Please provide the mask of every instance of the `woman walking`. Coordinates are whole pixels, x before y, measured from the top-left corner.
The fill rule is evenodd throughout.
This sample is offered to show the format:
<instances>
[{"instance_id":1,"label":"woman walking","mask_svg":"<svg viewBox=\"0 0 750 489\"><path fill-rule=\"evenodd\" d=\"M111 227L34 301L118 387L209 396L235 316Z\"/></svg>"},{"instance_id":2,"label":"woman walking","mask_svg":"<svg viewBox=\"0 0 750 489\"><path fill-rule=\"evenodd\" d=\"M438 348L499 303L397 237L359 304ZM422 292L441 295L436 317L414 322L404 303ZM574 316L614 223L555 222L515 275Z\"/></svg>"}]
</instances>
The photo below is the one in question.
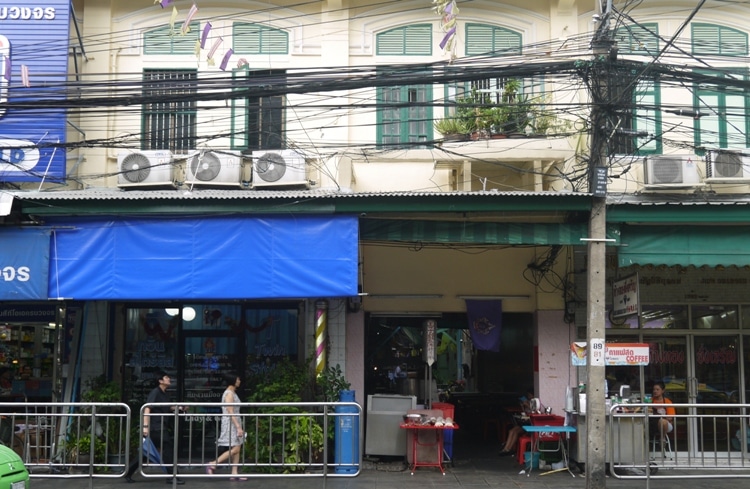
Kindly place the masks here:
<instances>
[{"instance_id":1,"label":"woman walking","mask_svg":"<svg viewBox=\"0 0 750 489\"><path fill-rule=\"evenodd\" d=\"M226 388L222 396L222 403L227 403L222 408L221 430L219 438L217 440L217 444L221 453L216 460L209 462L205 472L210 475L213 474L218 464L224 462L231 457L231 472L234 477L229 480L248 480L244 477L236 477L239 473L239 463L240 453L244 440L244 433L240 419L239 412L239 408L230 404L240 404L240 399L236 392L241 384L241 378L233 373L225 375Z\"/></svg>"}]
</instances>

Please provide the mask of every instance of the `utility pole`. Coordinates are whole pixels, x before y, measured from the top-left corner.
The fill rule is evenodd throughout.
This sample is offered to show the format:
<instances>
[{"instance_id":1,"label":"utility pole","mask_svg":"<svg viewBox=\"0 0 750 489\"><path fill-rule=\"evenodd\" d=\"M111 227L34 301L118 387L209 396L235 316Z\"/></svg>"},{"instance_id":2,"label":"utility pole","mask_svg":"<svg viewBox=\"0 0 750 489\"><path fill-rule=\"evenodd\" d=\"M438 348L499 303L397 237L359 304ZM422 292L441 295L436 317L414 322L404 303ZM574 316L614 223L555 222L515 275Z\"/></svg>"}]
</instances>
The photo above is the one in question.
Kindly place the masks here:
<instances>
[{"instance_id":1,"label":"utility pole","mask_svg":"<svg viewBox=\"0 0 750 489\"><path fill-rule=\"evenodd\" d=\"M589 225L589 236L587 242L587 310L586 427L587 431L586 448L586 489L601 489L606 487L605 469L606 455L605 354L606 334L605 329L606 299L606 201L607 123L607 105L613 99L609 96L608 69L613 44L609 30L611 0L607 0L607 5L604 10L598 1L601 12L599 18L600 23L592 42L594 60L591 75L591 149L589 165L589 191L593 194Z\"/></svg>"}]
</instances>

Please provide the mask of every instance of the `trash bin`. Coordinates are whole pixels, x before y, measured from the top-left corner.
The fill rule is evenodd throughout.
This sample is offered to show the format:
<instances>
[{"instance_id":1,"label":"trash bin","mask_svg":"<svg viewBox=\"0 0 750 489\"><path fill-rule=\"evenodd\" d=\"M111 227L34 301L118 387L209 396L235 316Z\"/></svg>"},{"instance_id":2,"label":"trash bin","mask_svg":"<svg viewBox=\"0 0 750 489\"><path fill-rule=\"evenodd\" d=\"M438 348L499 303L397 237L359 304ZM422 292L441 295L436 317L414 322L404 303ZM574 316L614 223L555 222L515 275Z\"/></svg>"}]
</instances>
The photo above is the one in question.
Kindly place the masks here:
<instances>
[{"instance_id":1,"label":"trash bin","mask_svg":"<svg viewBox=\"0 0 750 489\"><path fill-rule=\"evenodd\" d=\"M359 416L336 415L334 438L335 442L334 459L336 466L334 472L340 474L352 474L358 472L359 458ZM340 392L340 402L355 402L355 391L351 390L345 390ZM357 408L354 406L337 406L335 410L336 414L345 413L357 413Z\"/></svg>"}]
</instances>

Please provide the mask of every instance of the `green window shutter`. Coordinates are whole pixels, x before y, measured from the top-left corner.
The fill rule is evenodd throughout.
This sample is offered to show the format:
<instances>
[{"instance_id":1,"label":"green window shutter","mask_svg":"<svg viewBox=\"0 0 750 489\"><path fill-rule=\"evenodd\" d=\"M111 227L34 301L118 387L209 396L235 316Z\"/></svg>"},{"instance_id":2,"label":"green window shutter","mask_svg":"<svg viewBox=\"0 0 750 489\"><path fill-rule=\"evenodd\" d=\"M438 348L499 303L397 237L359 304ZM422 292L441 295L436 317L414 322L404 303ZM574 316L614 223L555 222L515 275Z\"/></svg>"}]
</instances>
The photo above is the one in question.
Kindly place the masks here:
<instances>
[{"instance_id":1,"label":"green window shutter","mask_svg":"<svg viewBox=\"0 0 750 489\"><path fill-rule=\"evenodd\" d=\"M182 23L176 23L173 30L170 26L166 26L151 30L144 33L143 49L144 55L188 55L195 54L196 49L196 45L200 37L200 22L190 22L189 31L184 35L181 34Z\"/></svg>"},{"instance_id":2,"label":"green window shutter","mask_svg":"<svg viewBox=\"0 0 750 489\"><path fill-rule=\"evenodd\" d=\"M626 25L617 29L614 37L617 42L619 52L623 54L633 54L654 55L658 53L660 48L657 23L645 23L643 24L636 24Z\"/></svg>"},{"instance_id":3,"label":"green window shutter","mask_svg":"<svg viewBox=\"0 0 750 489\"><path fill-rule=\"evenodd\" d=\"M243 150L248 147L247 134L247 117L248 105L246 97L236 98L233 97L231 102L231 149L238 150ZM233 86L241 86L232 90L242 90L242 81L246 80L248 71L248 66L232 69Z\"/></svg>"},{"instance_id":4,"label":"green window shutter","mask_svg":"<svg viewBox=\"0 0 750 489\"><path fill-rule=\"evenodd\" d=\"M235 54L240 54L255 55L259 54L276 55L285 55L289 53L289 37L288 33L282 30L259 24L238 22L233 24L233 49Z\"/></svg>"},{"instance_id":5,"label":"green window shutter","mask_svg":"<svg viewBox=\"0 0 750 489\"><path fill-rule=\"evenodd\" d=\"M407 86L378 88L377 97L379 108L377 112L377 126L376 135L379 146L406 146L410 148L419 147L421 143L425 143L433 139L433 108L426 103L433 99L432 85L411 85Z\"/></svg>"},{"instance_id":6,"label":"green window shutter","mask_svg":"<svg viewBox=\"0 0 750 489\"><path fill-rule=\"evenodd\" d=\"M478 55L492 53L499 55L512 55L521 54L522 50L522 37L520 33L505 28L482 24L472 23L467 23L465 28L466 30L466 55Z\"/></svg>"},{"instance_id":7,"label":"green window shutter","mask_svg":"<svg viewBox=\"0 0 750 489\"><path fill-rule=\"evenodd\" d=\"M635 141L636 151L637 155L656 154L661 154L663 150L661 138L653 138L652 135L660 135L662 132L662 126L661 111L654 108L661 106L660 97L659 82L648 80L641 80L636 87L634 97L635 114L633 127L636 132L645 132L649 135L645 137L636 137Z\"/></svg>"},{"instance_id":8,"label":"green window shutter","mask_svg":"<svg viewBox=\"0 0 750 489\"><path fill-rule=\"evenodd\" d=\"M376 55L397 55L420 56L428 56L432 54L432 26L429 24L418 24L393 29L377 34L376 39Z\"/></svg>"},{"instance_id":9,"label":"green window shutter","mask_svg":"<svg viewBox=\"0 0 750 489\"><path fill-rule=\"evenodd\" d=\"M750 145L750 139L748 135L749 115L750 117L748 94L742 91L734 91L712 86L706 83L694 87L694 107L703 115L696 121L694 129L694 139L696 146L703 147L738 149L744 149ZM732 76L742 83L746 83L748 78L747 73L744 69L738 69L729 75L725 72L713 72L702 70L697 71L710 76L725 77Z\"/></svg>"},{"instance_id":10,"label":"green window shutter","mask_svg":"<svg viewBox=\"0 0 750 489\"><path fill-rule=\"evenodd\" d=\"M696 55L702 55L715 54L731 56L746 56L748 53L748 35L741 31L727 27L709 24L695 23L691 25L692 49L692 53Z\"/></svg>"}]
</instances>

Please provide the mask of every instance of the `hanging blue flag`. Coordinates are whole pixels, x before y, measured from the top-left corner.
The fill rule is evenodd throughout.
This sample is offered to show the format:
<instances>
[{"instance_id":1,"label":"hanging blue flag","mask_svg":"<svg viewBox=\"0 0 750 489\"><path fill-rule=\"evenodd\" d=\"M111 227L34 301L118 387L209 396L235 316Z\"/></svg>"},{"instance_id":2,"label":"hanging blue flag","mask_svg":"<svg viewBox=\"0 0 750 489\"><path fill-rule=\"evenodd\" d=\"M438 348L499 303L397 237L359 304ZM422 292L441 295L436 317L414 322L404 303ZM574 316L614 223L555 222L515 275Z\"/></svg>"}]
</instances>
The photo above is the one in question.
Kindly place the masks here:
<instances>
[{"instance_id":1,"label":"hanging blue flag","mask_svg":"<svg viewBox=\"0 0 750 489\"><path fill-rule=\"evenodd\" d=\"M472 300L466 299L466 304L468 320L468 326L474 346L477 350L482 350L499 352L500 348L502 315L502 300Z\"/></svg>"}]
</instances>

